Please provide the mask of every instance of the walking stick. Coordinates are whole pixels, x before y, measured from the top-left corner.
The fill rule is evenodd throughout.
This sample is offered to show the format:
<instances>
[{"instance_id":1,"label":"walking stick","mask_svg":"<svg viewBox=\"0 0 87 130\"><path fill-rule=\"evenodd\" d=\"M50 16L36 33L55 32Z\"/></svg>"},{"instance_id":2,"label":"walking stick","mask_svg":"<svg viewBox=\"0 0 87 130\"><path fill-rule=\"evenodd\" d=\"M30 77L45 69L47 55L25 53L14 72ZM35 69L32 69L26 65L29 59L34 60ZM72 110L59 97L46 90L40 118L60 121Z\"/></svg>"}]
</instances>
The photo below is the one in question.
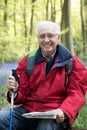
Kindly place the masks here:
<instances>
[{"instance_id":1,"label":"walking stick","mask_svg":"<svg viewBox=\"0 0 87 130\"><path fill-rule=\"evenodd\" d=\"M14 98L14 92L12 90L11 95L11 99L10 112L10 130L12 130L12 120L13 114L13 110Z\"/></svg>"},{"instance_id":2,"label":"walking stick","mask_svg":"<svg viewBox=\"0 0 87 130\"><path fill-rule=\"evenodd\" d=\"M11 94L11 98L10 111L10 130L12 130L12 126L13 114L14 101L14 93L12 89ZM12 77L13 75L15 79L19 84L19 78L16 73L16 70L12 70Z\"/></svg>"}]
</instances>

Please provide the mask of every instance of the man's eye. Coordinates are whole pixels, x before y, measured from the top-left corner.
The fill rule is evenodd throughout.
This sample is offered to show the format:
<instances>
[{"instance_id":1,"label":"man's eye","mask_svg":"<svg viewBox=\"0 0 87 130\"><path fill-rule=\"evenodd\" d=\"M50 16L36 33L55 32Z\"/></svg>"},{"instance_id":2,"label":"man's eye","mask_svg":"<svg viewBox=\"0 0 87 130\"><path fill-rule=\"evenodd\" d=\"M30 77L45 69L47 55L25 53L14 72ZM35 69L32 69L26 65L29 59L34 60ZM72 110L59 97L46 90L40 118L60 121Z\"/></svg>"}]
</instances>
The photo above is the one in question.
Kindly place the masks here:
<instances>
[{"instance_id":1,"label":"man's eye","mask_svg":"<svg viewBox=\"0 0 87 130\"><path fill-rule=\"evenodd\" d=\"M53 36L54 35L50 34L49 33L48 38L52 38Z\"/></svg>"},{"instance_id":2,"label":"man's eye","mask_svg":"<svg viewBox=\"0 0 87 130\"><path fill-rule=\"evenodd\" d=\"M42 38L45 38L45 35L41 35L38 37Z\"/></svg>"}]
</instances>

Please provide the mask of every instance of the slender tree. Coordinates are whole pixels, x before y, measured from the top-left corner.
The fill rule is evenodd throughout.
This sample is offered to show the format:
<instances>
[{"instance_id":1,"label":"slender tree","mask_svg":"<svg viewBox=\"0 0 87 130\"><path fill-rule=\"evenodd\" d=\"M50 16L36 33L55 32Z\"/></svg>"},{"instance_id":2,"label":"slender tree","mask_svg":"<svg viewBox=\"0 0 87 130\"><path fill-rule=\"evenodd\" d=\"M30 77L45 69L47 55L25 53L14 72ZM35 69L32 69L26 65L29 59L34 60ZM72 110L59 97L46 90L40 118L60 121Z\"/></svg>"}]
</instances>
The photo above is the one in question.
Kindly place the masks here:
<instances>
[{"instance_id":1,"label":"slender tree","mask_svg":"<svg viewBox=\"0 0 87 130\"><path fill-rule=\"evenodd\" d=\"M24 19L24 36L27 37L27 31L26 18L26 0L24 0L24 11L23 15Z\"/></svg>"},{"instance_id":2,"label":"slender tree","mask_svg":"<svg viewBox=\"0 0 87 130\"><path fill-rule=\"evenodd\" d=\"M56 14L56 0L50 0L51 6L51 20L55 22Z\"/></svg>"},{"instance_id":3,"label":"slender tree","mask_svg":"<svg viewBox=\"0 0 87 130\"><path fill-rule=\"evenodd\" d=\"M84 27L83 14L83 0L80 0L80 8L81 20L82 28L82 32L83 42L84 40ZM86 51L84 49L83 47L83 51ZM83 43L84 45L84 42Z\"/></svg>"},{"instance_id":4,"label":"slender tree","mask_svg":"<svg viewBox=\"0 0 87 130\"><path fill-rule=\"evenodd\" d=\"M14 34L16 37L16 0L14 0L14 12L13 16L14 22Z\"/></svg>"},{"instance_id":5,"label":"slender tree","mask_svg":"<svg viewBox=\"0 0 87 130\"><path fill-rule=\"evenodd\" d=\"M66 33L63 33L62 38L62 42L65 43L66 47L73 53L74 53L73 43L72 34L71 21L71 0L64 0L64 3L62 7L62 11L61 24L61 30L63 30L67 29L68 30L64 32Z\"/></svg>"},{"instance_id":6,"label":"slender tree","mask_svg":"<svg viewBox=\"0 0 87 130\"><path fill-rule=\"evenodd\" d=\"M30 26L31 24L30 29L30 35L32 35L33 27L33 23L34 11L34 6L35 8L34 4L36 0L32 0L32 6L31 11L31 15Z\"/></svg>"},{"instance_id":7,"label":"slender tree","mask_svg":"<svg viewBox=\"0 0 87 130\"><path fill-rule=\"evenodd\" d=\"M49 18L49 0L47 0L46 5L46 20L50 19Z\"/></svg>"},{"instance_id":8,"label":"slender tree","mask_svg":"<svg viewBox=\"0 0 87 130\"><path fill-rule=\"evenodd\" d=\"M83 10L81 10L81 14L82 22L82 29L83 39L84 47L83 45L84 54L87 55L87 48L86 50L87 46L87 0L83 0L82 2L81 0L81 6Z\"/></svg>"},{"instance_id":9,"label":"slender tree","mask_svg":"<svg viewBox=\"0 0 87 130\"><path fill-rule=\"evenodd\" d=\"M50 18L50 20L55 22L56 18L56 0L47 0L46 3L46 20L49 20Z\"/></svg>"},{"instance_id":10,"label":"slender tree","mask_svg":"<svg viewBox=\"0 0 87 130\"><path fill-rule=\"evenodd\" d=\"M8 24L7 23L7 6L8 0L4 0L5 7L4 16L4 25Z\"/></svg>"}]
</instances>

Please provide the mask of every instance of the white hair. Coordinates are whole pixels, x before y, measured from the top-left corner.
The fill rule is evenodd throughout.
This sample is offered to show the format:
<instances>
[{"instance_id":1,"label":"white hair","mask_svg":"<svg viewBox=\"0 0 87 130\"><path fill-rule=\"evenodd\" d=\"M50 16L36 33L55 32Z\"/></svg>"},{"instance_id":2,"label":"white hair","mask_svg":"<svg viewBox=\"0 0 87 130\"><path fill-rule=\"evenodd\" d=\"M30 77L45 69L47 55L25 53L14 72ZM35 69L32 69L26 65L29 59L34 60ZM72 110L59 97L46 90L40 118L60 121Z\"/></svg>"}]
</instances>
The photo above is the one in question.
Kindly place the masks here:
<instances>
[{"instance_id":1,"label":"white hair","mask_svg":"<svg viewBox=\"0 0 87 130\"><path fill-rule=\"evenodd\" d=\"M46 26L50 26L54 28L55 34L60 34L60 26L57 24L51 21L42 21L38 23L36 27L36 35L39 36L40 29L44 26L45 27Z\"/></svg>"}]
</instances>

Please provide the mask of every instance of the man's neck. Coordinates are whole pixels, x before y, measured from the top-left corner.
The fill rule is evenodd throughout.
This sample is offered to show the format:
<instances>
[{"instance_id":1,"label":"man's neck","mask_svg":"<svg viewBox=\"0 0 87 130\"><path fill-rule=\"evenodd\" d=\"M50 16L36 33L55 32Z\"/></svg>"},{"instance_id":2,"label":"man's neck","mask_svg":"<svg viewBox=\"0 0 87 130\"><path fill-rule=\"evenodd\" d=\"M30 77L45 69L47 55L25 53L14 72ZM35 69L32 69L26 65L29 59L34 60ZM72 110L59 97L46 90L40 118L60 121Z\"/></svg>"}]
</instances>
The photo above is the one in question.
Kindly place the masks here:
<instances>
[{"instance_id":1,"label":"man's neck","mask_svg":"<svg viewBox=\"0 0 87 130\"><path fill-rule=\"evenodd\" d=\"M48 56L44 55L43 51L41 51L41 52L44 58L45 56L46 60L49 60L51 57L53 60L54 55L55 57L56 49L52 54Z\"/></svg>"}]
</instances>

